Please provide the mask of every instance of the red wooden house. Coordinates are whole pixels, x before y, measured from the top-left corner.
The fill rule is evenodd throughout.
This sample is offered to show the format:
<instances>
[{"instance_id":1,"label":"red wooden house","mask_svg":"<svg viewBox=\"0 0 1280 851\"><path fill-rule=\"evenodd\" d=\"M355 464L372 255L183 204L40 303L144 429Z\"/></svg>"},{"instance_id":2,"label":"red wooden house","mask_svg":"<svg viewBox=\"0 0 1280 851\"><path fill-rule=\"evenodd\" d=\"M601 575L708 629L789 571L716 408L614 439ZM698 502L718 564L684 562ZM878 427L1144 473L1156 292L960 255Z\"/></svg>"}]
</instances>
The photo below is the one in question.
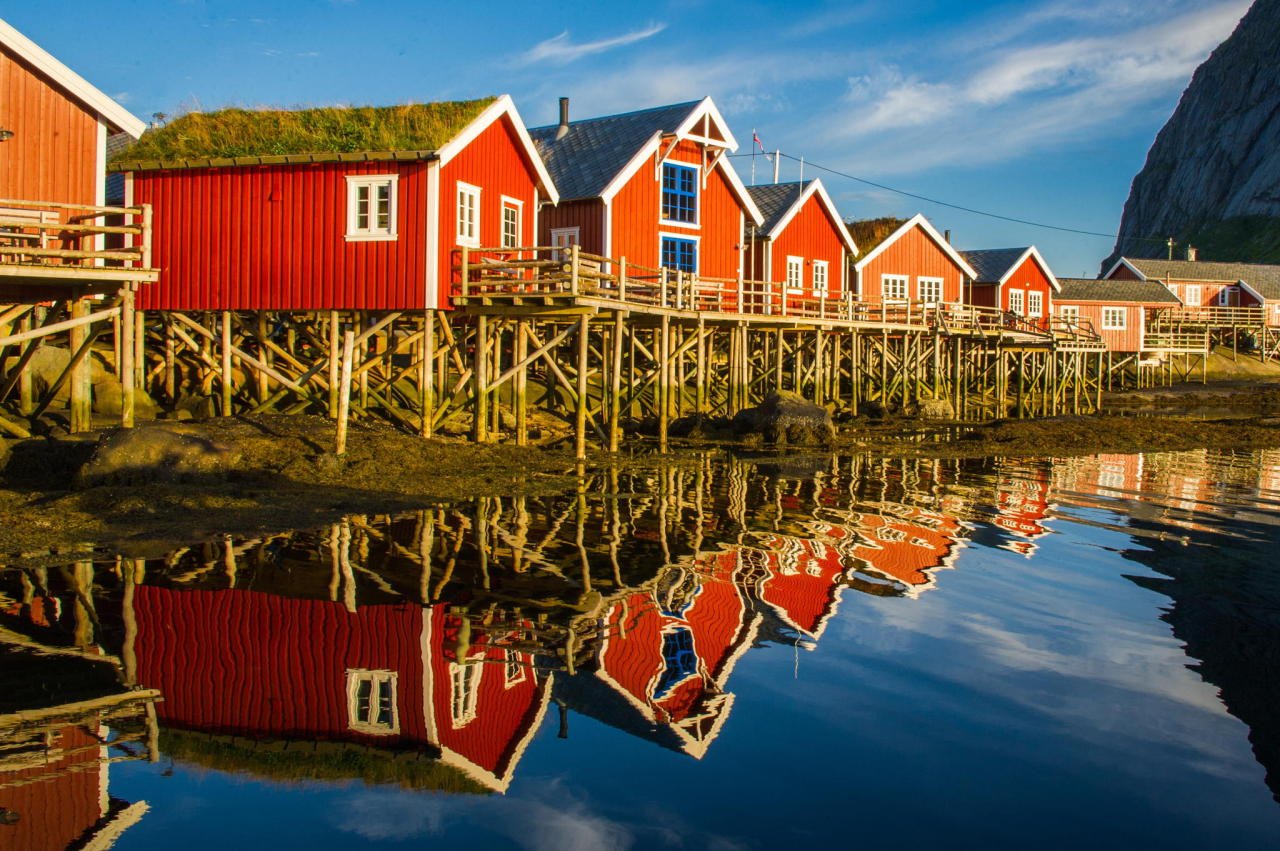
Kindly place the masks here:
<instances>
[{"instance_id":1,"label":"red wooden house","mask_svg":"<svg viewBox=\"0 0 1280 851\"><path fill-rule=\"evenodd\" d=\"M611 258L625 258L634 266L677 270L708 278L735 280L743 273L743 233L747 222L760 226L763 217L725 156L739 146L710 97L702 100L570 122L567 99L561 99L561 123L530 130L560 192L561 202L540 217L540 245L580 245L585 251Z\"/></svg>"},{"instance_id":2,"label":"red wooden house","mask_svg":"<svg viewBox=\"0 0 1280 851\"><path fill-rule=\"evenodd\" d=\"M1179 299L1161 282L1121 278L1106 280L1061 278L1055 313L1065 323L1092 326L1112 352L1141 354L1146 348L1146 329L1149 316L1155 311L1180 307Z\"/></svg>"},{"instance_id":3,"label":"red wooden house","mask_svg":"<svg viewBox=\"0 0 1280 851\"><path fill-rule=\"evenodd\" d=\"M112 161L110 169L124 173L126 203L151 203L156 208L153 257L165 280L140 298L139 307L176 310L447 309L460 246L512 247L533 245L540 202L557 200L557 192L509 96L490 99L393 107L280 111L226 110L185 115L151 132Z\"/></svg>"},{"instance_id":4,"label":"red wooden house","mask_svg":"<svg viewBox=\"0 0 1280 851\"><path fill-rule=\"evenodd\" d=\"M1114 280L1149 280L1162 282L1186 307L1263 307L1267 324L1280 327L1280 265L1198 261L1190 250L1191 259L1168 260L1121 257L1106 274L1106 278Z\"/></svg>"},{"instance_id":5,"label":"red wooden house","mask_svg":"<svg viewBox=\"0 0 1280 851\"><path fill-rule=\"evenodd\" d=\"M106 146L108 134L123 132L135 138L146 130L143 122L1 19L0 22L0 138L0 198L102 206L105 202Z\"/></svg>"},{"instance_id":6,"label":"red wooden house","mask_svg":"<svg viewBox=\"0 0 1280 851\"><path fill-rule=\"evenodd\" d=\"M751 186L748 191L764 219L761 225L748 224L745 235L747 248L747 277L751 280L785 284L789 293L818 298L838 299L848 291L846 280L848 261L857 254L857 247L821 181L816 179L811 181Z\"/></svg>"},{"instance_id":7,"label":"red wooden house","mask_svg":"<svg viewBox=\"0 0 1280 851\"><path fill-rule=\"evenodd\" d=\"M360 743L389 752L433 748L441 760L490 790L505 791L521 755L545 713L551 682L535 673L530 652L507 648L493 635L472 633L464 619L447 613L447 606L375 605L348 611L341 603L283 597L247 590L183 591L141 585L136 592L138 680L164 693L158 716L166 726L259 739L295 739Z\"/></svg>"},{"instance_id":8,"label":"red wooden house","mask_svg":"<svg viewBox=\"0 0 1280 851\"><path fill-rule=\"evenodd\" d=\"M995 308L1019 316L1037 325L1046 325L1053 312L1053 300L1060 287L1048 264L1034 246L1016 248L963 251L962 255L977 274L966 282L965 301L971 305Z\"/></svg>"},{"instance_id":9,"label":"red wooden house","mask_svg":"<svg viewBox=\"0 0 1280 851\"><path fill-rule=\"evenodd\" d=\"M922 214L917 214L877 245L871 248L853 265L853 286L858 300L879 303L919 302L927 305L963 303L964 295L964 281L974 279L979 275Z\"/></svg>"},{"instance_id":10,"label":"red wooden house","mask_svg":"<svg viewBox=\"0 0 1280 851\"><path fill-rule=\"evenodd\" d=\"M1011 468L1003 467L997 472L994 526L1012 535L1014 539L1005 543L1005 548L1027 557L1033 556L1036 548L1036 540L1050 532L1044 523L1051 511L1050 470L1042 467L1022 468Z\"/></svg>"}]
</instances>

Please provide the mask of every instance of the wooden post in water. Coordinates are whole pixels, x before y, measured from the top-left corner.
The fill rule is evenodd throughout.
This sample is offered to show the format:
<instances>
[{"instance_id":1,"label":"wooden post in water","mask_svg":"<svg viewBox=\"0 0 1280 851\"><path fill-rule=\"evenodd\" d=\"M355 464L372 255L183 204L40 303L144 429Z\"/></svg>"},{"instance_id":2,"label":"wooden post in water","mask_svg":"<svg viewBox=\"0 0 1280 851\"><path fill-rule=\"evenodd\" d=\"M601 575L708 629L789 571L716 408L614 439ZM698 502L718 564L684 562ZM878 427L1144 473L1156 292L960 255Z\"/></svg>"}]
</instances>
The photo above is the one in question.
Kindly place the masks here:
<instances>
[{"instance_id":1,"label":"wooden post in water","mask_svg":"<svg viewBox=\"0 0 1280 851\"><path fill-rule=\"evenodd\" d=\"M658 353L658 402L660 451L666 452L668 443L668 434L670 414L669 403L671 366L670 361L670 317L664 314L661 319L659 352Z\"/></svg>"},{"instance_id":2,"label":"wooden post in water","mask_svg":"<svg viewBox=\"0 0 1280 851\"><path fill-rule=\"evenodd\" d=\"M620 437L620 423L622 400L622 391L621 387L624 323L622 311L618 310L614 315L612 338L612 356L610 360L610 397L608 430L609 452L614 453L619 451Z\"/></svg>"},{"instance_id":3,"label":"wooden post in water","mask_svg":"<svg viewBox=\"0 0 1280 851\"><path fill-rule=\"evenodd\" d=\"M705 321L703 316L699 315L696 330L696 367L695 414L700 416L706 413L707 402L706 385L709 378L707 367L707 358L705 332Z\"/></svg>"},{"instance_id":4,"label":"wooden post in water","mask_svg":"<svg viewBox=\"0 0 1280 851\"><path fill-rule=\"evenodd\" d=\"M525 446L528 442L528 393L527 389L528 367L525 361L528 356L528 320L522 318L517 321L515 332L515 347L514 360L519 366L513 380L514 410L517 446Z\"/></svg>"},{"instance_id":5,"label":"wooden post in water","mask_svg":"<svg viewBox=\"0 0 1280 851\"><path fill-rule=\"evenodd\" d=\"M588 338L589 330L589 317L583 314L578 321L576 393L575 428L575 438L576 458L580 461L585 460L586 454L587 388L587 375L589 344Z\"/></svg>"},{"instance_id":6,"label":"wooden post in water","mask_svg":"<svg viewBox=\"0 0 1280 851\"><path fill-rule=\"evenodd\" d=\"M340 373L337 411L336 454L342 457L346 452L346 447L352 379L352 365L355 335L353 330L347 329L344 334Z\"/></svg>"}]
</instances>

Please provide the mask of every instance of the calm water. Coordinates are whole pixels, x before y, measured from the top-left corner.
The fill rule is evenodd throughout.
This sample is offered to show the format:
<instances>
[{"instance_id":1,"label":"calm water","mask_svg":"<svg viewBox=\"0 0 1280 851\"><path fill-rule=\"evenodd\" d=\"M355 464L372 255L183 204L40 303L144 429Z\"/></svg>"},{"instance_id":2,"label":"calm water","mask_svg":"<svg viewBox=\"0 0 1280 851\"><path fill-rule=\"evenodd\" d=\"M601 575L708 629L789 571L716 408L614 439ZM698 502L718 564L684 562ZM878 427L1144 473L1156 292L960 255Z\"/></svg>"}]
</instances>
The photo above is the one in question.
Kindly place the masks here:
<instances>
[{"instance_id":1,"label":"calm water","mask_svg":"<svg viewBox=\"0 0 1280 851\"><path fill-rule=\"evenodd\" d=\"M145 562L85 550L0 570L0 713L49 708L44 714L0 715L0 805L19 821L0 825L0 849L54 847L114 839L118 848L329 847L343 845L540 848L845 846L1278 847L1280 813L1280 453L1199 452L1032 462L797 458L756 461L717 456L636 470L599 472L561 499L478 500L396 517L359 516L318 531L200 543ZM116 703L92 711L71 704L105 698ZM123 685L141 690L119 703Z\"/></svg>"}]
</instances>

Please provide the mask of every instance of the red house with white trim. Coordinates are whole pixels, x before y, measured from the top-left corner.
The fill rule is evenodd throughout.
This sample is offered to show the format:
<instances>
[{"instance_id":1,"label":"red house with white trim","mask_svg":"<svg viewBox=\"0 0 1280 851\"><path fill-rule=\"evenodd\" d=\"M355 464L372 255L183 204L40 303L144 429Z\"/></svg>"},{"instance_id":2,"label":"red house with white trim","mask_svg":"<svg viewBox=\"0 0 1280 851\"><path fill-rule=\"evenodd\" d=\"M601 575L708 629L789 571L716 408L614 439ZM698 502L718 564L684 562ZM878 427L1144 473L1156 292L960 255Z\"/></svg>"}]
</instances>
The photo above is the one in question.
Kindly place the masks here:
<instances>
[{"instance_id":1,"label":"red house with white trim","mask_svg":"<svg viewBox=\"0 0 1280 851\"><path fill-rule=\"evenodd\" d=\"M785 284L789 293L816 298L840 299L848 290L846 278L849 259L857 255L857 247L827 191L819 179L809 181L751 186L748 191L765 220L759 227L748 223L746 233L748 280Z\"/></svg>"},{"instance_id":2,"label":"red house with white trim","mask_svg":"<svg viewBox=\"0 0 1280 851\"><path fill-rule=\"evenodd\" d=\"M1105 280L1061 278L1055 313L1064 324L1093 328L1112 352L1141 353L1146 349L1146 330L1149 316L1155 311L1181 307L1181 303L1162 283L1155 281L1124 279Z\"/></svg>"},{"instance_id":3,"label":"red house with white trim","mask_svg":"<svg viewBox=\"0 0 1280 851\"><path fill-rule=\"evenodd\" d=\"M1016 248L963 251L962 255L977 274L966 282L965 301L971 305L995 308L1015 315L1035 324L1046 325L1053 312L1053 299L1060 290L1060 285L1044 258L1034 246Z\"/></svg>"},{"instance_id":4,"label":"red house with white trim","mask_svg":"<svg viewBox=\"0 0 1280 851\"><path fill-rule=\"evenodd\" d=\"M961 304L964 298L964 281L974 279L979 275L922 214L917 214L855 262L853 268L853 287L859 301L882 303L917 302L927 304Z\"/></svg>"},{"instance_id":5,"label":"red house with white trim","mask_svg":"<svg viewBox=\"0 0 1280 851\"><path fill-rule=\"evenodd\" d=\"M460 246L516 247L534 244L540 202L557 200L558 194L509 95L490 99L393 107L280 111L227 110L186 115L152 131L112 160L111 170L125 173L125 202L154 204L153 259L163 273L163 283L144 292L137 304L145 309L204 310L447 309ZM348 127L365 127L366 137L349 143L340 138Z\"/></svg>"},{"instance_id":6,"label":"red house with white trim","mask_svg":"<svg viewBox=\"0 0 1280 851\"><path fill-rule=\"evenodd\" d=\"M1172 260L1120 257L1104 277L1113 280L1153 280L1161 282L1187 307L1263 307L1267 325L1280 326L1280 265L1201 261L1194 259L1194 249L1188 251L1192 259Z\"/></svg>"},{"instance_id":7,"label":"red house with white trim","mask_svg":"<svg viewBox=\"0 0 1280 851\"><path fill-rule=\"evenodd\" d=\"M711 98L570 122L567 99L561 99L561 123L532 129L531 134L559 190L562 202L542 212L539 245L579 245L587 252L615 259L626 258L631 267L678 270L703 277L736 281L744 272L743 232L748 222L760 226L763 217L725 156L739 146Z\"/></svg>"}]
</instances>

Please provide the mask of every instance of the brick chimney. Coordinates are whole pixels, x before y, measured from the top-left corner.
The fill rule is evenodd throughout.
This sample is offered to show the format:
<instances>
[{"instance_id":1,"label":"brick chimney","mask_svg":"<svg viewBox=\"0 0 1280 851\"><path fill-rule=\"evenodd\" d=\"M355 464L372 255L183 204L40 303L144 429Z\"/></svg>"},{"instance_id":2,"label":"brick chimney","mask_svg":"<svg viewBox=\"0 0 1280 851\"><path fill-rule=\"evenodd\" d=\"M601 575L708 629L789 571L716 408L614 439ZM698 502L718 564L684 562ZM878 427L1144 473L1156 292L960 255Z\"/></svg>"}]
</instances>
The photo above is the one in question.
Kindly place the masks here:
<instances>
[{"instance_id":1,"label":"brick chimney","mask_svg":"<svg viewBox=\"0 0 1280 851\"><path fill-rule=\"evenodd\" d=\"M1186 249L1186 260L1192 262L1196 262L1198 257L1198 251L1194 246L1188 245Z\"/></svg>"}]
</instances>

